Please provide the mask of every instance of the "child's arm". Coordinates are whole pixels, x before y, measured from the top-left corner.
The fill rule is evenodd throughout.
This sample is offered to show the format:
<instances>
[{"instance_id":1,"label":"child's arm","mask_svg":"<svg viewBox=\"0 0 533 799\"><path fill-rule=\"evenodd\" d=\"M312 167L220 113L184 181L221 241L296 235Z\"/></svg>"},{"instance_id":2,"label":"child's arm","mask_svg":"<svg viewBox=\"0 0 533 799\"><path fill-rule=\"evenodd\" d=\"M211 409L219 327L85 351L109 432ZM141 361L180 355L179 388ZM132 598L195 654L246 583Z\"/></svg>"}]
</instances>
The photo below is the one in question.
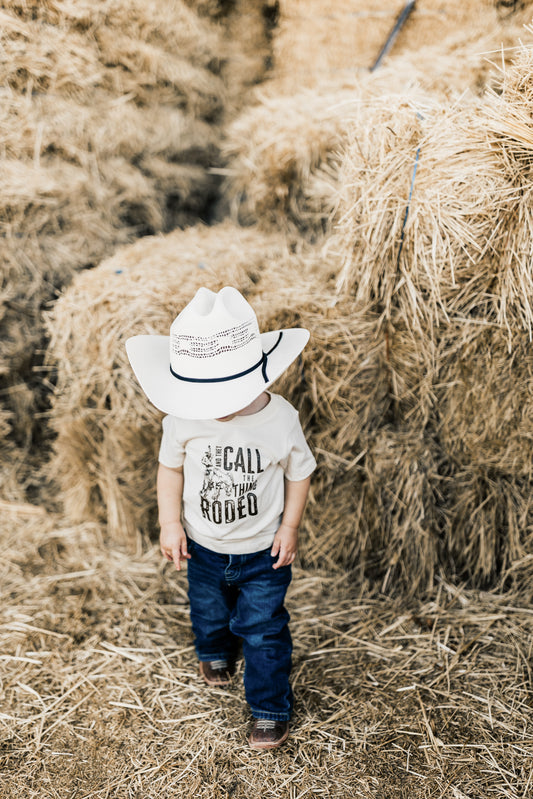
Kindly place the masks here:
<instances>
[{"instance_id":1,"label":"child's arm","mask_svg":"<svg viewBox=\"0 0 533 799\"><path fill-rule=\"evenodd\" d=\"M172 469L159 463L157 478L157 494L159 514L160 534L160 546L162 554L170 561L174 562L177 570L181 570L181 561L190 557L187 551L187 541L185 531L181 522L181 508L183 489L183 468Z\"/></svg>"},{"instance_id":2,"label":"child's arm","mask_svg":"<svg viewBox=\"0 0 533 799\"><path fill-rule=\"evenodd\" d=\"M273 557L279 555L278 559L273 566L274 569L290 564L295 560L298 541L298 530L304 510L310 486L311 476L301 481L290 481L285 478L285 501L284 510L280 526L275 536L271 553Z\"/></svg>"}]
</instances>

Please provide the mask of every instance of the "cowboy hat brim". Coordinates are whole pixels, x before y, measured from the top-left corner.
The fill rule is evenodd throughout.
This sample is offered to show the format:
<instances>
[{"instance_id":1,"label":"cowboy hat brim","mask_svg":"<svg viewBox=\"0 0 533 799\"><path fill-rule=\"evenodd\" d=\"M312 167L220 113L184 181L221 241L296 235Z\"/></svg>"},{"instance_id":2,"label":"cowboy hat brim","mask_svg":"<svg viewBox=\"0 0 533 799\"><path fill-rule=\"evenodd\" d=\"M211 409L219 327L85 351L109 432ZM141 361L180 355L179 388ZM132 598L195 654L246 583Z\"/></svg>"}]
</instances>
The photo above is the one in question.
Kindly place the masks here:
<instances>
[{"instance_id":1,"label":"cowboy hat brim","mask_svg":"<svg viewBox=\"0 0 533 799\"><path fill-rule=\"evenodd\" d=\"M128 358L139 383L151 403L162 412L185 419L197 420L221 418L244 409L275 381L299 355L309 340L309 331L301 327L263 333L260 337L264 356L263 364L239 376L230 376L224 380L200 381L181 379L171 372L169 360L169 336L139 335L127 339L126 346Z\"/></svg>"}]
</instances>

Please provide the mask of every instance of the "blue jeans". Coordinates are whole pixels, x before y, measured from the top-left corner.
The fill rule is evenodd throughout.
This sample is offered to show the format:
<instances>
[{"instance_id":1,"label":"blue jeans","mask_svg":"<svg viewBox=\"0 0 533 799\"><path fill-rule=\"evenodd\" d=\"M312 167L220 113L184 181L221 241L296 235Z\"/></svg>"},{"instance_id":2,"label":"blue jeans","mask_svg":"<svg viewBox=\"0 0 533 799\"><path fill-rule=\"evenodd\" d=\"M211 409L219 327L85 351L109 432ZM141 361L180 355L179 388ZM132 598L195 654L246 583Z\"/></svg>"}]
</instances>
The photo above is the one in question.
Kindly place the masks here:
<instances>
[{"instance_id":1,"label":"blue jeans","mask_svg":"<svg viewBox=\"0 0 533 799\"><path fill-rule=\"evenodd\" d=\"M200 661L209 661L222 659L233 660L241 638L245 663L244 682L246 698L254 717L284 721L290 718L293 700L289 679L291 667L292 642L288 626L289 615L284 606L285 595L291 580L291 566L271 568L276 559L270 555L270 548L256 553L241 555L219 554L189 540L188 545L191 556L187 566L189 587L190 613L197 655Z\"/></svg>"}]
</instances>

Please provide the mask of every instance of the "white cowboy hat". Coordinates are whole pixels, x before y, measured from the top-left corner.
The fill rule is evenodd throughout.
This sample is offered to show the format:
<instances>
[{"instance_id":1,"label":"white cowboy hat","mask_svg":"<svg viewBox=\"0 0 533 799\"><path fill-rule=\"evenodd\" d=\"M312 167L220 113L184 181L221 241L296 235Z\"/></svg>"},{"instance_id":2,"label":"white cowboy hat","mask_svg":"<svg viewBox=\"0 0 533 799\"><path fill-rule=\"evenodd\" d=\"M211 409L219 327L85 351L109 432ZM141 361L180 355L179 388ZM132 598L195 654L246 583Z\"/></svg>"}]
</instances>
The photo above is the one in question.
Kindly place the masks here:
<instances>
[{"instance_id":1,"label":"white cowboy hat","mask_svg":"<svg viewBox=\"0 0 533 799\"><path fill-rule=\"evenodd\" d=\"M299 328L260 333L256 316L248 302L235 288L225 287L216 293L202 287L172 323L169 336L147 335L134 336L126 341L127 354L134 372L143 390L154 406L165 413L187 419L210 419L224 417L245 408L276 380L302 351L309 339L309 331Z\"/></svg>"}]
</instances>

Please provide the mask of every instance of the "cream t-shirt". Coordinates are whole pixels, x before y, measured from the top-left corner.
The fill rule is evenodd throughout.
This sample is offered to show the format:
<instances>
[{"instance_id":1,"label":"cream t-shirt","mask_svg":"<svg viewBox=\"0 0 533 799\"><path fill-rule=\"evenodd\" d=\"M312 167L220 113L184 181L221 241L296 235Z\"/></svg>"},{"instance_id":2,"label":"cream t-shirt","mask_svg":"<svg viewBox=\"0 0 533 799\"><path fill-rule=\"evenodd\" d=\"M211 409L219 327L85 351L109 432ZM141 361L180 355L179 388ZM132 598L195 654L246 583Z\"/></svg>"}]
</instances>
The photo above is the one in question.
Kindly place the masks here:
<instances>
[{"instance_id":1,"label":"cream t-shirt","mask_svg":"<svg viewBox=\"0 0 533 799\"><path fill-rule=\"evenodd\" d=\"M270 403L256 414L235 417L229 421L203 420L184 420L170 415L164 418L159 462L170 468L184 467L183 512L184 526L189 537L199 544L217 552L227 554L245 554L266 549L271 545L280 523L284 505L284 478L297 482L309 477L316 467L316 461L305 439L297 412L289 402L279 395L270 394Z\"/></svg>"}]
</instances>

